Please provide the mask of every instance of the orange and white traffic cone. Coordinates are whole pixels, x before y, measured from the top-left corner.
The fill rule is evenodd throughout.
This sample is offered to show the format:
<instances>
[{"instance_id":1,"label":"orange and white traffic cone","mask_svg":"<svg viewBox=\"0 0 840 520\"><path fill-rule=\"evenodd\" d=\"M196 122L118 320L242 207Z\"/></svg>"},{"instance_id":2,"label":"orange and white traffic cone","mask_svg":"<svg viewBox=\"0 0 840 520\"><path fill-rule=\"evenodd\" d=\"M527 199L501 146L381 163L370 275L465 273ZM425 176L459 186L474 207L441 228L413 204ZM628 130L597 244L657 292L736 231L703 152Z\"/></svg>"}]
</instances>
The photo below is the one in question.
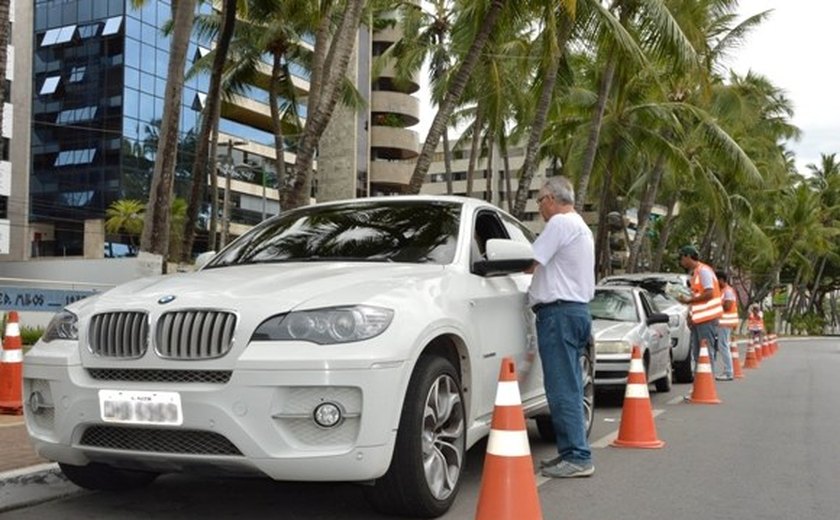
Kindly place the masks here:
<instances>
[{"instance_id":1,"label":"orange and white traffic cone","mask_svg":"<svg viewBox=\"0 0 840 520\"><path fill-rule=\"evenodd\" d=\"M610 444L615 447L632 448L662 448L666 443L657 437L644 367L639 347L634 345L632 349L632 354L625 394L618 437Z\"/></svg>"},{"instance_id":2,"label":"orange and white traffic cone","mask_svg":"<svg viewBox=\"0 0 840 520\"><path fill-rule=\"evenodd\" d=\"M754 345L756 360L760 364L763 360L763 342L756 338Z\"/></svg>"},{"instance_id":3,"label":"orange and white traffic cone","mask_svg":"<svg viewBox=\"0 0 840 520\"><path fill-rule=\"evenodd\" d=\"M514 362L512 358L506 357L502 361L493 415L485 459L475 520L541 520L542 516L529 444L528 437Z\"/></svg>"},{"instance_id":4,"label":"orange and white traffic cone","mask_svg":"<svg viewBox=\"0 0 840 520\"><path fill-rule=\"evenodd\" d=\"M754 338L750 341L748 341L747 351L745 360L743 368L748 369L757 369L761 365L759 365L756 353L756 347L758 343L757 338Z\"/></svg>"},{"instance_id":5,"label":"orange and white traffic cone","mask_svg":"<svg viewBox=\"0 0 840 520\"><path fill-rule=\"evenodd\" d=\"M699 358L697 363L692 393L689 399L690 402L700 404L719 404L722 402L717 397L712 369L707 342L702 339L700 349Z\"/></svg>"},{"instance_id":6,"label":"orange and white traffic cone","mask_svg":"<svg viewBox=\"0 0 840 520\"><path fill-rule=\"evenodd\" d=\"M14 415L22 415L22 367L23 355L18 313L14 311L10 311L7 318L2 353L0 357L0 413Z\"/></svg>"},{"instance_id":7,"label":"orange and white traffic cone","mask_svg":"<svg viewBox=\"0 0 840 520\"><path fill-rule=\"evenodd\" d=\"M736 379L744 378L744 373L740 362L740 358L738 346L738 341L733 339L730 344L730 349L732 361L733 371L733 377Z\"/></svg>"},{"instance_id":8,"label":"orange and white traffic cone","mask_svg":"<svg viewBox=\"0 0 840 520\"><path fill-rule=\"evenodd\" d=\"M770 337L770 342L771 354L775 354L778 352L778 348L777 335L773 333Z\"/></svg>"}]
</instances>

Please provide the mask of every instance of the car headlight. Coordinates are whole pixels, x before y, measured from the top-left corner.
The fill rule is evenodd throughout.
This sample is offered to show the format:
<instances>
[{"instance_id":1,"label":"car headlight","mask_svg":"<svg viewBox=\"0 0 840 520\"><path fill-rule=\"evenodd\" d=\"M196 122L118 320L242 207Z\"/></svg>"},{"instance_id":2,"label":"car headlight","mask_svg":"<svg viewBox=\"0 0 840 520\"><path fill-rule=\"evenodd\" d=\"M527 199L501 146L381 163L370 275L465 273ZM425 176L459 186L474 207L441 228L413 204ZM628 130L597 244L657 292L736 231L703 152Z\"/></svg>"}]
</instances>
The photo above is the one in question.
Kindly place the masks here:
<instances>
[{"instance_id":1,"label":"car headlight","mask_svg":"<svg viewBox=\"0 0 840 520\"><path fill-rule=\"evenodd\" d=\"M673 314L669 316L669 327L674 328L679 327L680 325L681 319L680 315L674 314Z\"/></svg>"},{"instance_id":2,"label":"car headlight","mask_svg":"<svg viewBox=\"0 0 840 520\"><path fill-rule=\"evenodd\" d=\"M596 354L631 354L631 346L629 342L623 341L595 341L595 348Z\"/></svg>"},{"instance_id":3,"label":"car headlight","mask_svg":"<svg viewBox=\"0 0 840 520\"><path fill-rule=\"evenodd\" d=\"M54 340L60 339L67 340L78 340L78 317L73 313L66 310L62 310L53 316L41 338L43 342L48 343Z\"/></svg>"},{"instance_id":4,"label":"car headlight","mask_svg":"<svg viewBox=\"0 0 840 520\"><path fill-rule=\"evenodd\" d=\"M393 310L371 306L357 305L358 306L337 307L295 312L271 317L260 324L252 337L252 341L284 341L293 340L308 341L322 345L354 342L368 339L377 336L387 329L393 318Z\"/></svg>"}]
</instances>

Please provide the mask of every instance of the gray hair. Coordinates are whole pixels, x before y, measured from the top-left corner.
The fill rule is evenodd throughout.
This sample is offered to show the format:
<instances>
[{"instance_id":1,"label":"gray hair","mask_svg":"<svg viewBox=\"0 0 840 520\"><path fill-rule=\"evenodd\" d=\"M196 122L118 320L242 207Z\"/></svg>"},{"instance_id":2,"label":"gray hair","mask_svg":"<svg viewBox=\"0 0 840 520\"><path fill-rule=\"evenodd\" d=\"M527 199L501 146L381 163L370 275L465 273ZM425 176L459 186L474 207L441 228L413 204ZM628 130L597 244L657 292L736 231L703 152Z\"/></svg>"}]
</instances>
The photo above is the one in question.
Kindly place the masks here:
<instances>
[{"instance_id":1,"label":"gray hair","mask_svg":"<svg viewBox=\"0 0 840 520\"><path fill-rule=\"evenodd\" d=\"M547 179L544 185L544 188L551 193L556 201L562 204L568 204L573 205L575 202L575 196L574 189L570 180L564 176L555 176Z\"/></svg>"}]
</instances>

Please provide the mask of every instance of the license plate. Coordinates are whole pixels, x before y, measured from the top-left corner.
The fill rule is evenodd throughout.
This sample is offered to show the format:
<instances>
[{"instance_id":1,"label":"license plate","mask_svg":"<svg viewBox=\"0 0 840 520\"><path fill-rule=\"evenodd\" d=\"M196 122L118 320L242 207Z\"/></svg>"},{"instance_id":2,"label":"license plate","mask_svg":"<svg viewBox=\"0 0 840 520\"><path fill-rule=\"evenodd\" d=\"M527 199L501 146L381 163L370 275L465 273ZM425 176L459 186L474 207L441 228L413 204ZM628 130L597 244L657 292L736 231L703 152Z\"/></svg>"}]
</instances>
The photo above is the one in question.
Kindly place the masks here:
<instances>
[{"instance_id":1,"label":"license plate","mask_svg":"<svg viewBox=\"0 0 840 520\"><path fill-rule=\"evenodd\" d=\"M179 425L183 423L182 407L179 393L175 392L130 391L116 390L99 390L99 395L101 419L105 422L134 424Z\"/></svg>"}]
</instances>

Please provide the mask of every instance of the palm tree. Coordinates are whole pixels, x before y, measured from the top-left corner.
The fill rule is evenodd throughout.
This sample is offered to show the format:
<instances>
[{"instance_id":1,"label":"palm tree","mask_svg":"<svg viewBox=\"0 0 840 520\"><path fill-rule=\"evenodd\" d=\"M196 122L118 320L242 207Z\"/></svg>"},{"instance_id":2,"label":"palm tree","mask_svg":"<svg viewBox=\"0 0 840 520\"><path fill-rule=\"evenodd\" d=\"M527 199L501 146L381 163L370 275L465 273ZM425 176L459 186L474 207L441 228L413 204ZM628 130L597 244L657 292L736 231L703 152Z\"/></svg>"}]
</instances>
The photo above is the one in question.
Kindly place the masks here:
<instances>
[{"instance_id":1,"label":"palm tree","mask_svg":"<svg viewBox=\"0 0 840 520\"><path fill-rule=\"evenodd\" d=\"M363 11L364 0L347 0L344 10L339 13L335 13L336 5L326 2L321 4L320 20L316 34L311 73L310 90L306 122L298 144L291 189L285 198L283 207L292 208L308 204L310 196L313 160L318 143L332 116L336 104L340 96L351 53L355 46L356 37ZM337 15L337 27L332 31L333 15Z\"/></svg>"},{"instance_id":2,"label":"palm tree","mask_svg":"<svg viewBox=\"0 0 840 520\"><path fill-rule=\"evenodd\" d=\"M480 21L474 36L467 52L456 72L448 84L447 91L432 122L420 155L409 183L408 193L418 194L423 184L436 149L442 135L445 131L450 117L461 97L472 73L478 62L481 53L507 2L503 0L490 0L487 6L487 2L474 0L467 3L461 12L458 23L466 23L471 26L471 22L476 20Z\"/></svg>"},{"instance_id":3,"label":"palm tree","mask_svg":"<svg viewBox=\"0 0 840 520\"><path fill-rule=\"evenodd\" d=\"M179 123L184 81L184 73L187 51L195 14L196 0L172 0L173 28L165 92L165 99L159 144L156 156L151 188L145 216L145 223L141 239L140 250L167 257L169 249L170 214L179 135ZM142 4L146 0L132 0L135 6Z\"/></svg>"},{"instance_id":4,"label":"palm tree","mask_svg":"<svg viewBox=\"0 0 840 520\"><path fill-rule=\"evenodd\" d=\"M113 202L106 210L105 230L109 233L114 234L126 234L129 238L129 249L132 253L136 248L134 237L139 236L142 231L144 223L144 218L145 204L139 200L131 199L120 199Z\"/></svg>"},{"instance_id":5,"label":"palm tree","mask_svg":"<svg viewBox=\"0 0 840 520\"><path fill-rule=\"evenodd\" d=\"M222 15L223 19L215 52L206 101L201 118L201 125L198 137L196 153L192 173L190 196L184 221L183 242L180 247L180 260L185 263L191 256L194 241L199 210L202 203L207 179L208 151L212 134L219 118L222 76L229 46L233 36L236 17L237 0L225 0L222 4ZM213 198L218 195L213 193Z\"/></svg>"}]
</instances>

